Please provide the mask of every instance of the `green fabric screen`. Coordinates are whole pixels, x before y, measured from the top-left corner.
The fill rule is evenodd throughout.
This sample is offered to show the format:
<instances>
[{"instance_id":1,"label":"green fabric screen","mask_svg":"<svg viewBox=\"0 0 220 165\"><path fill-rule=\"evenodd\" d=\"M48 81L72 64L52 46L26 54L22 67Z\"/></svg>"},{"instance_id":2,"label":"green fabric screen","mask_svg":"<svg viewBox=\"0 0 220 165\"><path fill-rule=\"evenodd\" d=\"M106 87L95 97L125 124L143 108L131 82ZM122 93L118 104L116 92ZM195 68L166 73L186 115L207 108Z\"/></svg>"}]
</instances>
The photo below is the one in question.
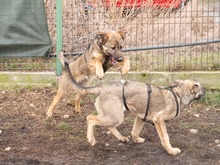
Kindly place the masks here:
<instances>
[{"instance_id":1,"label":"green fabric screen","mask_svg":"<svg viewBox=\"0 0 220 165\"><path fill-rule=\"evenodd\" d=\"M49 56L51 48L51 43L49 35L46 17L43 0L0 0L0 57L32 57Z\"/></svg>"}]
</instances>

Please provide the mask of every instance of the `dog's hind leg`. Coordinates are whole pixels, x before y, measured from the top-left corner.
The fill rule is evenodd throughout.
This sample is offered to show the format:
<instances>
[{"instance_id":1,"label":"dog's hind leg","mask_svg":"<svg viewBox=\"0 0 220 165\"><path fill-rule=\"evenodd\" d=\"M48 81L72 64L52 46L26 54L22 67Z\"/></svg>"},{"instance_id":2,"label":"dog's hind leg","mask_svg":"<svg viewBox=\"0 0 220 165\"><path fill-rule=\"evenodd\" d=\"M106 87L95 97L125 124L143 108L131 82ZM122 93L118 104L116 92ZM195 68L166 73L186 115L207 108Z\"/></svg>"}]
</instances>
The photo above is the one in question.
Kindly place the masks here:
<instances>
[{"instance_id":1,"label":"dog's hind leg","mask_svg":"<svg viewBox=\"0 0 220 165\"><path fill-rule=\"evenodd\" d=\"M59 103L62 98L63 98L64 94L63 90L59 87L56 95L53 99L53 100L46 114L48 118L49 117L52 117L55 107L57 104L58 103Z\"/></svg>"},{"instance_id":2,"label":"dog's hind leg","mask_svg":"<svg viewBox=\"0 0 220 165\"><path fill-rule=\"evenodd\" d=\"M75 112L80 113L81 113L81 109L80 102L82 98L87 94L85 93L83 93L77 92L74 98ZM89 77L91 78L87 77L85 80L85 76L83 80L81 80L80 84L83 86L88 86L91 82L93 79L93 77Z\"/></svg>"},{"instance_id":3,"label":"dog's hind leg","mask_svg":"<svg viewBox=\"0 0 220 165\"><path fill-rule=\"evenodd\" d=\"M77 94L76 94L74 99L75 101L75 110L77 113L81 113L81 108L80 103L81 99L87 94L84 94L77 92Z\"/></svg>"},{"instance_id":4,"label":"dog's hind leg","mask_svg":"<svg viewBox=\"0 0 220 165\"><path fill-rule=\"evenodd\" d=\"M70 92L70 88L68 84L69 84L67 79L66 76L62 75L59 78L59 83L57 93L55 97L54 97L52 102L46 114L48 118L49 117L52 117L55 107L68 92L69 90Z\"/></svg>"},{"instance_id":5,"label":"dog's hind leg","mask_svg":"<svg viewBox=\"0 0 220 165\"><path fill-rule=\"evenodd\" d=\"M144 122L141 118L137 117L136 116L133 128L131 133L132 139L135 143L144 143L145 141L146 140L140 137L139 136L144 124Z\"/></svg>"},{"instance_id":6,"label":"dog's hind leg","mask_svg":"<svg viewBox=\"0 0 220 165\"><path fill-rule=\"evenodd\" d=\"M103 126L107 127L112 134L120 141L125 142L129 142L129 139L126 137L125 137L119 133L115 126L116 125L118 125L118 122L113 121L107 116L103 117L105 116L97 115L89 115L88 117L87 115L87 120L88 124L87 129L87 138L89 143L93 146L97 143L96 142L94 135L94 126L97 125Z\"/></svg>"},{"instance_id":7,"label":"dog's hind leg","mask_svg":"<svg viewBox=\"0 0 220 165\"><path fill-rule=\"evenodd\" d=\"M171 146L169 138L165 124L165 122L163 118L162 118L160 114L157 114L153 119L153 121L155 125L157 131L161 141L161 143L166 150L167 150L167 152L173 155L176 155L180 153L182 151L178 148L174 148Z\"/></svg>"},{"instance_id":8,"label":"dog's hind leg","mask_svg":"<svg viewBox=\"0 0 220 165\"><path fill-rule=\"evenodd\" d=\"M108 127L109 130L119 141L124 142L129 142L129 139L126 137L120 134L118 130L117 131L116 127Z\"/></svg>"}]
</instances>

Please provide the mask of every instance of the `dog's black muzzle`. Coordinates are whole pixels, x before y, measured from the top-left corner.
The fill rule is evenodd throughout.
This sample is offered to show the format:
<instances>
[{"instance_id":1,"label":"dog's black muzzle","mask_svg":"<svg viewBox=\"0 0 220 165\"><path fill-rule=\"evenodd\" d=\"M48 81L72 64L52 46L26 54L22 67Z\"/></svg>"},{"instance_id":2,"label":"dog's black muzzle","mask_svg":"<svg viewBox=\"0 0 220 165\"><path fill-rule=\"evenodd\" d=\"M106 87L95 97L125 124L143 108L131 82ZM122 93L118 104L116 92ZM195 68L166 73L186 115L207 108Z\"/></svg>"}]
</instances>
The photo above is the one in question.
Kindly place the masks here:
<instances>
[{"instance_id":1,"label":"dog's black muzzle","mask_svg":"<svg viewBox=\"0 0 220 165\"><path fill-rule=\"evenodd\" d=\"M196 100L200 100L202 96L204 96L206 92L206 88L204 87L201 88L201 93L198 95L199 96L194 99Z\"/></svg>"},{"instance_id":2,"label":"dog's black muzzle","mask_svg":"<svg viewBox=\"0 0 220 165\"><path fill-rule=\"evenodd\" d=\"M121 62L125 59L121 56L114 59L118 62Z\"/></svg>"},{"instance_id":3,"label":"dog's black muzzle","mask_svg":"<svg viewBox=\"0 0 220 165\"><path fill-rule=\"evenodd\" d=\"M122 62L124 60L123 56L121 56L109 55L110 58L113 65L117 64L118 62Z\"/></svg>"}]
</instances>

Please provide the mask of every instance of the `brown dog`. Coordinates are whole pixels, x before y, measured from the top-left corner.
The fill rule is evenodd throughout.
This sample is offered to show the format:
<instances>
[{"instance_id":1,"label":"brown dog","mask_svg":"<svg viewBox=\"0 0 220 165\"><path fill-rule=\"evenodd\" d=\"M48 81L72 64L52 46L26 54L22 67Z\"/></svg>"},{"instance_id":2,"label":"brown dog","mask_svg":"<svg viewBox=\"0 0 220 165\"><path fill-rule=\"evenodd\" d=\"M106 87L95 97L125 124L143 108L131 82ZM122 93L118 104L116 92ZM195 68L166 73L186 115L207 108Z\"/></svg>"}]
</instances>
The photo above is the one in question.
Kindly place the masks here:
<instances>
[{"instance_id":1,"label":"brown dog","mask_svg":"<svg viewBox=\"0 0 220 165\"><path fill-rule=\"evenodd\" d=\"M86 86L91 82L92 78L96 75L96 77L100 79L104 78L104 72L108 70L110 67L117 68L121 69L122 76L123 75L127 74L130 69L130 61L128 57L122 57L122 47L124 46L124 42L125 30L118 30L120 31L98 32L96 37L92 41L86 50L83 55L82 55L74 62L70 63L71 72L74 77L79 84ZM52 102L46 114L49 117L51 117L54 111L54 109L58 102L60 102L63 97L67 94L72 91L73 87L64 73L59 78L59 84L57 93ZM75 97L75 111L81 113L80 101L84 94L78 92ZM60 52L60 56L63 56L63 52Z\"/></svg>"},{"instance_id":2,"label":"brown dog","mask_svg":"<svg viewBox=\"0 0 220 165\"><path fill-rule=\"evenodd\" d=\"M95 93L99 95L96 99L95 105L98 115L91 115L87 116L88 127L87 128L87 137L89 142L93 147L96 143L94 135L94 125L101 125L107 127L112 134L119 140L127 143L129 139L118 132L117 128L124 120L124 111L129 111L136 116L134 125L131 134L132 140L136 143L143 143L145 140L139 136L145 121L153 122L155 126L161 141L162 146L166 149L169 154L176 155L182 151L178 148L173 148L170 143L169 137L166 129L165 122L170 120L178 116L181 110L190 104L192 100L198 99L205 94L205 88L198 82L191 80L187 80L183 81L179 80L175 85L167 88L161 88L151 85L139 82L127 81L114 81L107 84L95 87L82 87L75 81L70 72L69 66L67 61L63 60L62 62L66 65L67 74L72 82L74 89L82 93Z\"/></svg>"}]
</instances>

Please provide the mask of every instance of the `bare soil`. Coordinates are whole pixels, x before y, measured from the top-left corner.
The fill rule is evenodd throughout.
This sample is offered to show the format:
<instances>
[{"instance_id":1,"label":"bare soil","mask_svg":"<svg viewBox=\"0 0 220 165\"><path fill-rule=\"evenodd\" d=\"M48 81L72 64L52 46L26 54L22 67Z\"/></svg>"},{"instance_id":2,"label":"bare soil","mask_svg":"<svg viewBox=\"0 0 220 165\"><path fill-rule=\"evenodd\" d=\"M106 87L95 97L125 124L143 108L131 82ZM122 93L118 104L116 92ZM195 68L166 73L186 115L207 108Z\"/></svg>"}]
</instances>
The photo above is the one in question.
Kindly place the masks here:
<instances>
[{"instance_id":1,"label":"bare soil","mask_svg":"<svg viewBox=\"0 0 220 165\"><path fill-rule=\"evenodd\" d=\"M107 134L107 130L102 127L96 127L96 133L97 145L93 147L87 142L86 135L86 116L95 112L93 104L95 96L87 96L82 103L82 114L77 114L73 111L73 107L67 106L65 101L59 104L52 119L47 119L45 115L46 111L50 104L55 93L54 89L47 87L30 89L24 88L9 90L4 89L0 90L0 129L2 132L0 135L0 165L9 165L13 164L20 165L85 165L89 164L102 165L167 165L175 164L182 165L220 165L220 144L218 140L220 140L220 112L217 107L208 107L200 102L194 103L187 109L181 112L179 117L167 123L168 134L172 145L181 149L182 151L179 155L175 156L169 155L162 147L155 129L153 125L146 123L141 136L145 138L146 142L142 144L134 144L133 142L125 143L119 142L112 134ZM133 122L133 116L127 115L125 122L118 128L123 135L129 136ZM197 129L199 133L195 134L189 132L190 129ZM70 118L64 118L63 115L70 115ZM196 113L200 117L195 117Z\"/></svg>"}]
</instances>

